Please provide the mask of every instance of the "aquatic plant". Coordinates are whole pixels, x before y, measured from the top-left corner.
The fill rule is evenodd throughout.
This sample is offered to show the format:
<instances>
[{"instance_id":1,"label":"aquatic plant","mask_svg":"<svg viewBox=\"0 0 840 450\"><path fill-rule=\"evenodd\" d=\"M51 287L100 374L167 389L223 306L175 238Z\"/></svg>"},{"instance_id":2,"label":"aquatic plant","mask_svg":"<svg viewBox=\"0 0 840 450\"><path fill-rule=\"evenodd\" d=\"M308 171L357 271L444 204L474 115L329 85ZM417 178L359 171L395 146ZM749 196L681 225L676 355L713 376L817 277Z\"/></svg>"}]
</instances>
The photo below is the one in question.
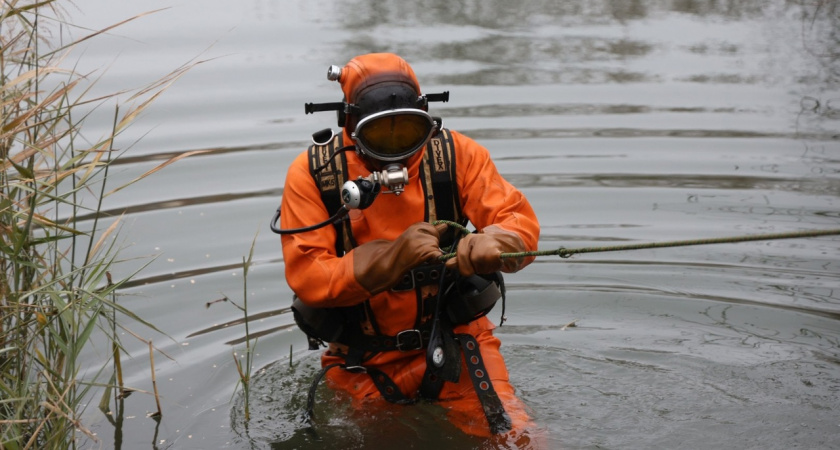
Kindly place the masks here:
<instances>
[{"instance_id":1,"label":"aquatic plant","mask_svg":"<svg viewBox=\"0 0 840 450\"><path fill-rule=\"evenodd\" d=\"M233 359L239 376L237 386L241 385L243 396L243 416L246 422L250 420L250 404L251 380L257 340L257 336L252 335L250 331L250 322L253 318L248 311L248 273L251 266L258 232L253 240L247 257L243 257L242 267L243 271L243 291L242 306L227 296L217 300L207 302L206 307L208 308L219 302L227 302L243 313L243 318L191 334L188 338L194 336L231 325L244 324L244 337L226 343L232 346ZM245 347L241 354L237 352L235 344L245 342Z\"/></svg>"},{"instance_id":2,"label":"aquatic plant","mask_svg":"<svg viewBox=\"0 0 840 450\"><path fill-rule=\"evenodd\" d=\"M117 290L140 271L141 267L122 279L111 280L111 268L118 262L120 219L101 215L103 201L107 196L190 154L178 155L123 186L106 190L109 166L120 154L115 145L116 138L173 82L191 67L183 66L167 76L137 90L91 98L92 74L80 74L65 64L74 46L142 15L62 44L67 27L65 14L57 0L4 0L0 8L0 157L3 169L0 173L0 426L0 448L10 449L74 447L83 433L96 440L80 420L88 396L103 383L97 381L112 363L119 369L119 316L155 328L117 303ZM113 346L112 359L97 367L79 367L80 354L97 334L104 334ZM115 103L111 131L93 141L81 131L91 112L103 108Z\"/></svg>"},{"instance_id":3,"label":"aquatic plant","mask_svg":"<svg viewBox=\"0 0 840 450\"><path fill-rule=\"evenodd\" d=\"M245 329L245 346L244 354L245 362L241 362L234 349L234 361L240 378L239 381L242 385L244 400L244 415L246 422L250 419L250 383L253 364L253 356L256 346L256 339L252 345L249 323L250 319L248 312L247 278L249 269L252 263L254 248L256 244L256 234L251 246L247 259L243 257L243 305L239 307L236 303L230 302L243 312Z\"/></svg>"}]
</instances>

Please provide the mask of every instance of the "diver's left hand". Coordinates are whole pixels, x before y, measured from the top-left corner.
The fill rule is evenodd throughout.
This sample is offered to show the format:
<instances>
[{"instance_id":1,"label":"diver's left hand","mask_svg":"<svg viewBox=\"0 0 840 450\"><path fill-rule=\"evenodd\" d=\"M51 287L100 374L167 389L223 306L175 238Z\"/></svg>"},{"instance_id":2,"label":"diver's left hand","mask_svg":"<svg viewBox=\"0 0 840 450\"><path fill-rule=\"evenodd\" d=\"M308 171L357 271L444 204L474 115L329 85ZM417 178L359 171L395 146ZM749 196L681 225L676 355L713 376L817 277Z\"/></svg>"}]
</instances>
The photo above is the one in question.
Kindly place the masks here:
<instances>
[{"instance_id":1,"label":"diver's left hand","mask_svg":"<svg viewBox=\"0 0 840 450\"><path fill-rule=\"evenodd\" d=\"M457 269L462 276L470 276L474 274L489 274L501 270L505 272L514 272L520 268L523 258L500 258L501 253L514 253L527 251L520 237L515 233L507 231L499 227L490 225L478 233L469 234L459 241L455 257L446 262L447 269L452 270Z\"/></svg>"}]
</instances>

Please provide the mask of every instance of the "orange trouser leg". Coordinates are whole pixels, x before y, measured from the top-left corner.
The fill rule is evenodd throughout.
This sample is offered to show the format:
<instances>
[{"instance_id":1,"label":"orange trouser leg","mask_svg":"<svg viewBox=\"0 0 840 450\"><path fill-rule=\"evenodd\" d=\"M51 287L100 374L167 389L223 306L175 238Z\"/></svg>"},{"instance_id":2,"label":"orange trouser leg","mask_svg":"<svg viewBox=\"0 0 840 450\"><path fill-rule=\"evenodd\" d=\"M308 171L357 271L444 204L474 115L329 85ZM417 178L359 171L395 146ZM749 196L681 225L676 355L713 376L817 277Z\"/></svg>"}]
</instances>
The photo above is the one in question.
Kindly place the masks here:
<instances>
[{"instance_id":1,"label":"orange trouser leg","mask_svg":"<svg viewBox=\"0 0 840 450\"><path fill-rule=\"evenodd\" d=\"M409 355L387 364L370 366L383 372L390 377L393 381L407 397L412 397L419 389L426 368L424 352L414 352L417 354ZM325 373L328 384L331 388L345 391L351 395L354 401L354 406L363 407L364 401L377 399L381 398L381 394L368 373L353 373L340 368L335 368ZM341 358L325 354L322 358L322 367L334 362L344 362Z\"/></svg>"},{"instance_id":2,"label":"orange trouser leg","mask_svg":"<svg viewBox=\"0 0 840 450\"><path fill-rule=\"evenodd\" d=\"M478 334L476 338L483 361L493 386L512 424L512 430L504 435L494 437L508 442L518 448L530 448L526 441L535 437L536 428L528 413L526 405L517 398L499 349L500 341L488 330ZM447 415L450 421L467 434L482 437L492 437L490 427L470 376L466 362L462 356L461 363L462 367L460 377L457 383L445 382L437 403L447 410ZM418 352L417 354L376 368L387 374L406 396L413 397L418 392L426 367L425 352ZM368 373L353 373L337 368L327 372L326 376L330 387L348 392L353 398L355 406L362 408L367 401L381 399L381 395ZM322 364L340 361L337 357L325 355L322 359Z\"/></svg>"},{"instance_id":3,"label":"orange trouser leg","mask_svg":"<svg viewBox=\"0 0 840 450\"><path fill-rule=\"evenodd\" d=\"M514 387L510 384L508 372L499 349L500 341L489 330L479 334L476 338L484 365L494 389L511 421L512 427L511 431L498 438L517 441L519 437L535 427L528 413L526 405L516 397ZM468 371L473 369L462 359L462 368L459 381L455 383L445 383L439 397L439 404L448 410L448 416L451 422L468 434L484 437L492 437L490 427Z\"/></svg>"}]
</instances>

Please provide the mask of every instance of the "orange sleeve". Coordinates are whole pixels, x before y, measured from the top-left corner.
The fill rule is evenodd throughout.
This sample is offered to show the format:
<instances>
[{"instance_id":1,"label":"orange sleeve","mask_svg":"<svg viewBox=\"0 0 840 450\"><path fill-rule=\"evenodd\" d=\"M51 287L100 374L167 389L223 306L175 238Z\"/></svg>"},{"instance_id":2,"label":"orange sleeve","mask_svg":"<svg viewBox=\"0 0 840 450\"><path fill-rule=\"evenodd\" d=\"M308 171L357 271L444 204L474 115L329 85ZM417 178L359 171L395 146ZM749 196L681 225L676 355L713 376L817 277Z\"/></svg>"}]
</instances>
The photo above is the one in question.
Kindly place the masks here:
<instances>
[{"instance_id":1,"label":"orange sleeve","mask_svg":"<svg viewBox=\"0 0 840 450\"><path fill-rule=\"evenodd\" d=\"M526 248L530 251L537 250L540 228L535 212L524 195L500 175L490 156L489 151L472 139L452 130L454 142L458 150L456 167L459 196L463 211L478 231L493 225L518 235ZM531 257L524 260L517 270L524 267L535 259Z\"/></svg>"},{"instance_id":2,"label":"orange sleeve","mask_svg":"<svg viewBox=\"0 0 840 450\"><path fill-rule=\"evenodd\" d=\"M331 224L318 229L301 233L281 235L285 268L286 281L290 287L301 300L315 307L350 306L364 301L370 295L355 279L353 268L353 250L338 258L335 249L336 231ZM307 227L327 220L329 215L321 199L320 192L309 171L307 156L304 151L292 164L287 174L281 205L280 227L284 229Z\"/></svg>"}]
</instances>

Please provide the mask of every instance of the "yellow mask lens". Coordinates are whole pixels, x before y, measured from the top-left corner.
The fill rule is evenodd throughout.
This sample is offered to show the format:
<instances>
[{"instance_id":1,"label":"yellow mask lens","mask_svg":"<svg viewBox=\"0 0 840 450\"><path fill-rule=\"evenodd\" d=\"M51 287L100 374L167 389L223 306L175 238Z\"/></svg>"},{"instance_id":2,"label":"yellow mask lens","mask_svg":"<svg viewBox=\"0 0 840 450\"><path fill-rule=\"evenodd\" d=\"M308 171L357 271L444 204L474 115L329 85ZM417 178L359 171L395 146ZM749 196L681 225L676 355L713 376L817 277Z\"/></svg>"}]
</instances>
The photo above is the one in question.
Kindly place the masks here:
<instances>
[{"instance_id":1,"label":"yellow mask lens","mask_svg":"<svg viewBox=\"0 0 840 450\"><path fill-rule=\"evenodd\" d=\"M386 156L397 156L414 152L427 141L434 125L429 116L424 114L417 114L401 112L396 112L392 114L386 114L376 117L371 117L360 122L355 134L365 149L374 154Z\"/></svg>"}]
</instances>

